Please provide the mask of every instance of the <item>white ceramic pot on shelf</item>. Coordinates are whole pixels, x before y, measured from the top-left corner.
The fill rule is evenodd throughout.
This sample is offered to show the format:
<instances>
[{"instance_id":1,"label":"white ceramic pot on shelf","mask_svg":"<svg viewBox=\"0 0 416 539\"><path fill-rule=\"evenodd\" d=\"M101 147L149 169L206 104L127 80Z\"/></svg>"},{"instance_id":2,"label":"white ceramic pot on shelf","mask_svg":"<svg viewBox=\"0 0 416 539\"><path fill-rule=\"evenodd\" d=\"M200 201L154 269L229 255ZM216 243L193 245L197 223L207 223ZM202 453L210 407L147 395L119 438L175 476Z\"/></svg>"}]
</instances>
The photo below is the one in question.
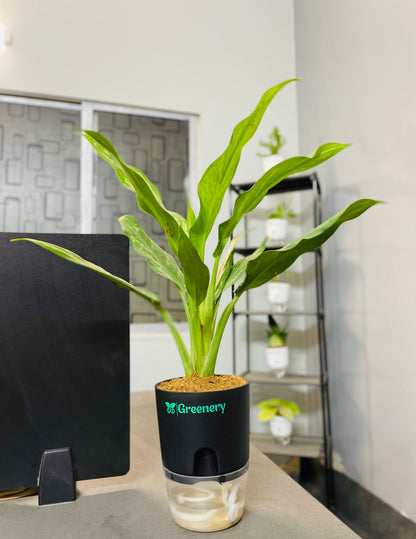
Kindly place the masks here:
<instances>
[{"instance_id":1,"label":"white ceramic pot on shelf","mask_svg":"<svg viewBox=\"0 0 416 539\"><path fill-rule=\"evenodd\" d=\"M281 346L277 347L266 347L266 358L268 366L279 379L285 375L289 362L289 350L287 346Z\"/></svg>"},{"instance_id":2,"label":"white ceramic pot on shelf","mask_svg":"<svg viewBox=\"0 0 416 539\"><path fill-rule=\"evenodd\" d=\"M262 161L263 171L266 172L272 168L272 167L281 162L284 160L281 156L277 154L272 154L274 155L270 155L262 157Z\"/></svg>"},{"instance_id":3,"label":"white ceramic pot on shelf","mask_svg":"<svg viewBox=\"0 0 416 539\"><path fill-rule=\"evenodd\" d=\"M269 282L267 288L267 294L268 300L272 307L272 309L278 312L282 312L286 311L288 305L290 294L290 283L279 281L275 282Z\"/></svg>"},{"instance_id":4,"label":"white ceramic pot on shelf","mask_svg":"<svg viewBox=\"0 0 416 539\"><path fill-rule=\"evenodd\" d=\"M293 423L287 418L279 415L275 415L269 423L272 436L280 443L283 445L287 445L290 443L292 434L293 427Z\"/></svg>"},{"instance_id":5,"label":"white ceramic pot on shelf","mask_svg":"<svg viewBox=\"0 0 416 539\"><path fill-rule=\"evenodd\" d=\"M266 228L265 232L268 239L268 245L272 245L279 246L283 244L286 239L287 235L288 227L288 223L287 219L277 218L267 218L265 226Z\"/></svg>"}]
</instances>

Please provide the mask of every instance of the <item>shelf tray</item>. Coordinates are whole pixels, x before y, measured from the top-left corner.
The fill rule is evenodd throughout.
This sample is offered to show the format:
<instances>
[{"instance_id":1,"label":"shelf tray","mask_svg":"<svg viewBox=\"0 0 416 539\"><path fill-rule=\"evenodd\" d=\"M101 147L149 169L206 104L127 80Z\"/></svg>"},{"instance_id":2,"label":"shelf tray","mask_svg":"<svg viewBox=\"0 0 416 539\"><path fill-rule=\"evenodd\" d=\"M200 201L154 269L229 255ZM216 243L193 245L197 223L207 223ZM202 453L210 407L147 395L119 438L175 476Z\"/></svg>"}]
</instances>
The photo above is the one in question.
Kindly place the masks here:
<instances>
[{"instance_id":1,"label":"shelf tray","mask_svg":"<svg viewBox=\"0 0 416 539\"><path fill-rule=\"evenodd\" d=\"M243 256L248 256L254 253L258 246L256 247L235 247L234 252ZM283 248L285 246L283 245L279 246L266 246L264 250L265 251L277 251ZM321 255L321 248L319 247L302 255L308 254L309 252L313 253L317 255Z\"/></svg>"},{"instance_id":2,"label":"shelf tray","mask_svg":"<svg viewBox=\"0 0 416 539\"><path fill-rule=\"evenodd\" d=\"M323 456L323 441L321 437L293 437L291 443L286 446L279 444L270 434L251 434L250 438L252 443L261 451L266 454L277 455L283 455L313 458L319 458Z\"/></svg>"},{"instance_id":3,"label":"shelf tray","mask_svg":"<svg viewBox=\"0 0 416 539\"><path fill-rule=\"evenodd\" d=\"M243 315L264 315L269 316L267 315L278 316L314 316L323 318L325 313L317 311L287 311L281 312L275 311L269 310L271 311L251 310L239 310L234 312L234 316Z\"/></svg>"},{"instance_id":4,"label":"shelf tray","mask_svg":"<svg viewBox=\"0 0 416 539\"><path fill-rule=\"evenodd\" d=\"M282 193L286 192L308 190L313 188L313 182L316 182L318 192L320 192L320 188L318 180L316 174L310 174L312 175L295 176L289 177L285 179L269 190L267 194ZM240 183L236 184L231 184L230 188L237 193L240 193L249 190L253 185L253 183Z\"/></svg>"},{"instance_id":5,"label":"shelf tray","mask_svg":"<svg viewBox=\"0 0 416 539\"><path fill-rule=\"evenodd\" d=\"M264 383L282 385L303 385L320 386L321 381L319 376L301 375L286 375L280 378L276 377L272 372L262 372L248 371L240 375L244 378L250 383Z\"/></svg>"}]
</instances>

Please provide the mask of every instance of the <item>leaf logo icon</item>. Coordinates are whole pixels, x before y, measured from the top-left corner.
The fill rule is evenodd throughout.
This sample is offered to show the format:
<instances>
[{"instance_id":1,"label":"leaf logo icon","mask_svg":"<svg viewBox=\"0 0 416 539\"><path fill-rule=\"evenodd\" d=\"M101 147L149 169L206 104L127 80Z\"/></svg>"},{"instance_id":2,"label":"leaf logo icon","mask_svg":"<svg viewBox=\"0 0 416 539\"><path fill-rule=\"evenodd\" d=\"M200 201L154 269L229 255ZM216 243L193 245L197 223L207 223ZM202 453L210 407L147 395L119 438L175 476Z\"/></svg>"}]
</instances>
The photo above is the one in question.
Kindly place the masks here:
<instances>
[{"instance_id":1,"label":"leaf logo icon","mask_svg":"<svg viewBox=\"0 0 416 539\"><path fill-rule=\"evenodd\" d=\"M175 407L176 403L170 403L166 401L165 402L165 403L167 407L167 413L174 414L175 412Z\"/></svg>"}]
</instances>

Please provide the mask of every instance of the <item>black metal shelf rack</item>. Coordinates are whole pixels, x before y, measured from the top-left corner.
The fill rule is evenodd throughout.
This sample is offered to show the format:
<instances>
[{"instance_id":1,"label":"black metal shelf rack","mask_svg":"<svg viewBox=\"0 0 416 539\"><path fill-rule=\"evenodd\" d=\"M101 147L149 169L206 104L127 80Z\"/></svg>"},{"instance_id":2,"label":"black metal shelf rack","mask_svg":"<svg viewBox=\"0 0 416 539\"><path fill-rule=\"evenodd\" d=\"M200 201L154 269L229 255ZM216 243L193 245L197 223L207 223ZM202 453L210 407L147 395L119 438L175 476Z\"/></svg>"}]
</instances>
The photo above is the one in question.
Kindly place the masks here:
<instances>
[{"instance_id":1,"label":"black metal shelf rack","mask_svg":"<svg viewBox=\"0 0 416 539\"><path fill-rule=\"evenodd\" d=\"M276 313L271 311L234 310L233 315L233 367L235 374L237 370L236 351L236 317L245 316L246 320L247 371L241 374L252 384L260 384L264 383L297 386L318 386L321 394L322 422L322 437L296 437L289 446L282 446L275 443L271 436L263 434L252 434L252 440L265 454L272 454L298 456L302 458L319 458L323 460L325 472L326 502L327 506L332 509L334 505L334 485L332 465L332 443L328 377L327 351L326 344L322 263L322 254L320 249L316 249L314 253L316 300L316 310L310 311L289 311ZM249 329L250 317L256 315L268 315L279 314L279 316L312 316L316 318L319 347L319 374L315 376L293 376L287 375L280 379L267 373L250 371L250 333ZM321 199L321 190L316 172L311 174L287 178L268 191L267 195L291 192L311 191L313 202L313 219L315 228L322 222ZM254 184L249 182L240 184L232 184L230 188L232 194L237 195L250 189ZM236 253L246 256L254 251L255 247L246 246L234 249Z\"/></svg>"}]
</instances>

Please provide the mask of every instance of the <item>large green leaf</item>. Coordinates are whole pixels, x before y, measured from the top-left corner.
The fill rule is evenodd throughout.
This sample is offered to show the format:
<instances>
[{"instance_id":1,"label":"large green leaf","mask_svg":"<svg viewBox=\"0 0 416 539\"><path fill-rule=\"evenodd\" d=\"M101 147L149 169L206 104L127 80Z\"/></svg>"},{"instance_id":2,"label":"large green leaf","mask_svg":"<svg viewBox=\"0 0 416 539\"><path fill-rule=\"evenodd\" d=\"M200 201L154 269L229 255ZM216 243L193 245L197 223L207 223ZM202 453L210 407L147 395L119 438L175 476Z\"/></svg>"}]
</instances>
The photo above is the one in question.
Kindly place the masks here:
<instances>
[{"instance_id":1,"label":"large green leaf","mask_svg":"<svg viewBox=\"0 0 416 539\"><path fill-rule=\"evenodd\" d=\"M170 255L150 238L146 234L139 225L134 217L130 215L125 215L119 219L124 232L127 236L133 249L140 255L145 257L150 267L157 273L173 282L182 293L186 291L184 277L174 258Z\"/></svg>"},{"instance_id":2,"label":"large green leaf","mask_svg":"<svg viewBox=\"0 0 416 539\"><path fill-rule=\"evenodd\" d=\"M256 249L253 253L237 261L232 268L228 275L228 276L223 285L223 291L230 287L238 282L241 278L245 274L247 266L250 261L254 260L260 256L263 252L267 243L265 239L261 246Z\"/></svg>"},{"instance_id":3,"label":"large green leaf","mask_svg":"<svg viewBox=\"0 0 416 539\"><path fill-rule=\"evenodd\" d=\"M230 243L226 254L220 266L217 274L215 288L214 301L217 301L221 296L223 292L225 284L228 278L233 266L233 257L235 246L243 234L239 234L238 236L234 237Z\"/></svg>"},{"instance_id":4,"label":"large green leaf","mask_svg":"<svg viewBox=\"0 0 416 539\"><path fill-rule=\"evenodd\" d=\"M254 209L263 199L269 190L290 175L308 170L316 166L330 158L348 146L347 144L332 143L328 143L319 147L312 156L308 157L299 156L290 158L276 165L264 174L249 190L242 193L237 197L231 217L219 226L219 235L218 244L213 256L219 256L237 225L243 216Z\"/></svg>"},{"instance_id":5,"label":"large green leaf","mask_svg":"<svg viewBox=\"0 0 416 539\"><path fill-rule=\"evenodd\" d=\"M187 228L188 234L196 219L196 217L191 204L190 198L188 196L187 216Z\"/></svg>"},{"instance_id":6,"label":"large green leaf","mask_svg":"<svg viewBox=\"0 0 416 539\"><path fill-rule=\"evenodd\" d=\"M290 267L297 258L304 253L312 251L322 245L328 238L332 236L341 224L347 221L358 217L368 209L379 202L371 199L360 199L335 215L298 240L288 244L279 250L266 251L257 258L249 262L247 266L247 270L245 279L235 292L239 296L245 291L262 285L268 282L275 276L283 272Z\"/></svg>"},{"instance_id":7,"label":"large green leaf","mask_svg":"<svg viewBox=\"0 0 416 539\"><path fill-rule=\"evenodd\" d=\"M277 93L285 86L296 79L291 79L273 87L264 93L252 114L243 120L234 128L229 145L222 155L215 160L207 169L201 179L198 186L198 193L200 201L200 211L196 221L192 227L190 233L191 240L202 257L206 240L212 228L221 206L226 192L233 178L240 159L242 148L253 136L268 106Z\"/></svg>"},{"instance_id":8,"label":"large green leaf","mask_svg":"<svg viewBox=\"0 0 416 539\"><path fill-rule=\"evenodd\" d=\"M199 306L206 296L210 278L210 274L208 268L202 261L198 253L189 240L184 231L180 230L179 233L179 241L180 261L182 265L185 280L186 288L194 303L194 307Z\"/></svg>"},{"instance_id":9,"label":"large green leaf","mask_svg":"<svg viewBox=\"0 0 416 539\"><path fill-rule=\"evenodd\" d=\"M118 177L122 185L126 188L132 191L136 191L130 179L126 174L120 157L113 145L100 133L93 131L86 130L82 132L84 136L91 144L99 156L112 166Z\"/></svg>"},{"instance_id":10,"label":"large green leaf","mask_svg":"<svg viewBox=\"0 0 416 539\"><path fill-rule=\"evenodd\" d=\"M164 230L173 253L180 258L180 254L178 253L179 229L186 229L187 226L186 221L180 214L168 210L164 207L160 193L158 189L146 176L143 172L135 168L124 163L114 148L108 140L99 133L92 131L84 131L85 136L90 142L99 155L111 165L114 169L123 186L131 190L135 190L138 205L141 209L155 218Z\"/></svg>"},{"instance_id":11,"label":"large green leaf","mask_svg":"<svg viewBox=\"0 0 416 539\"><path fill-rule=\"evenodd\" d=\"M134 217L126 215L119 219L123 229L137 253L145 257L147 261L154 271L175 283L181 292L187 291L194 301L197 307L203 301L206 295L209 279L209 270L201 260L196 250L192 245L184 232L180 230L179 246L181 263L184 269L184 275L181 271L173 257L167 253L147 236L139 226Z\"/></svg>"},{"instance_id":12,"label":"large green leaf","mask_svg":"<svg viewBox=\"0 0 416 539\"><path fill-rule=\"evenodd\" d=\"M141 209L155 218L165 231L172 252L177 256L184 270L186 289L198 306L202 302L206 294L209 278L209 271L201 260L198 253L192 244L187 233L188 224L185 218L175 212L169 211L164 207L160 193L156 186L139 170L124 163L111 144L101 135L92 131L86 131L85 135L99 154L113 166L119 177L123 176L124 186L132 186L135 190L138 204Z\"/></svg>"},{"instance_id":13,"label":"large green leaf","mask_svg":"<svg viewBox=\"0 0 416 539\"><path fill-rule=\"evenodd\" d=\"M17 238L10 241L29 241L51 252L68 261L91 270L113 282L120 287L128 290L133 293L137 294L151 303L156 307L160 307L160 302L157 295L147 290L133 285L127 281L114 275L97 265L84 259L71 251L53 244L39 240L24 238Z\"/></svg>"}]
</instances>

